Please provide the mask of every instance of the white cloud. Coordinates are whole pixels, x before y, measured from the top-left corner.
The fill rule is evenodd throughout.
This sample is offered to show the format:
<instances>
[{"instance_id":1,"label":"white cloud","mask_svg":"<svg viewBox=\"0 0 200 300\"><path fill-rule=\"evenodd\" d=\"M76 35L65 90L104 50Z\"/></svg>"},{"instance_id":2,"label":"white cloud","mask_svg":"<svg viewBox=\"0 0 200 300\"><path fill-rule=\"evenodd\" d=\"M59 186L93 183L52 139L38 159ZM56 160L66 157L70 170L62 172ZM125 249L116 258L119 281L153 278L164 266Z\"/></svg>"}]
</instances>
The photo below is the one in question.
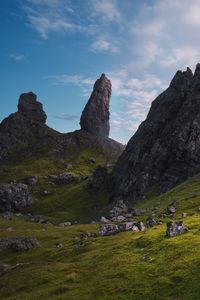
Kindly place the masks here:
<instances>
[{"instance_id":1,"label":"white cloud","mask_svg":"<svg viewBox=\"0 0 200 300\"><path fill-rule=\"evenodd\" d=\"M92 48L93 49L97 51L108 51L112 53L118 52L119 50L117 46L112 43L114 42L109 42L109 41L103 38L101 38L93 42L91 46Z\"/></svg>"},{"instance_id":2,"label":"white cloud","mask_svg":"<svg viewBox=\"0 0 200 300\"><path fill-rule=\"evenodd\" d=\"M23 54L22 54L11 53L7 55L8 57L14 60L18 61L22 61L26 59L26 56Z\"/></svg>"},{"instance_id":3,"label":"white cloud","mask_svg":"<svg viewBox=\"0 0 200 300\"><path fill-rule=\"evenodd\" d=\"M121 21L122 17L120 12L118 8L118 5L116 0L91 0L92 10L93 10L93 14L101 17L104 21L111 22L117 22Z\"/></svg>"}]
</instances>

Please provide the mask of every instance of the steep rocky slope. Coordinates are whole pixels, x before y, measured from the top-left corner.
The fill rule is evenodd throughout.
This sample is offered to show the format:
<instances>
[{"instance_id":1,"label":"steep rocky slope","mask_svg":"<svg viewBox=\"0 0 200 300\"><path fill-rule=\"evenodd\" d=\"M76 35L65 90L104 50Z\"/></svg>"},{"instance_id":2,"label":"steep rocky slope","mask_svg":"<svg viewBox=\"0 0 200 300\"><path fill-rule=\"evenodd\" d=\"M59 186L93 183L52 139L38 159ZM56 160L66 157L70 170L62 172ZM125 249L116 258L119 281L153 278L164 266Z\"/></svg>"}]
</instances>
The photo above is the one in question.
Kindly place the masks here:
<instances>
[{"instance_id":1,"label":"steep rocky slope","mask_svg":"<svg viewBox=\"0 0 200 300\"><path fill-rule=\"evenodd\" d=\"M189 68L184 72L178 71L171 82L169 88L154 100L146 120L139 126L139 128L129 142L125 150L119 159L114 169L112 176L113 183L112 186L115 196L123 196L133 200L145 197L148 191L156 186L158 192L165 192L200 171L200 64L198 64L195 71L194 75Z\"/></svg>"}]
</instances>

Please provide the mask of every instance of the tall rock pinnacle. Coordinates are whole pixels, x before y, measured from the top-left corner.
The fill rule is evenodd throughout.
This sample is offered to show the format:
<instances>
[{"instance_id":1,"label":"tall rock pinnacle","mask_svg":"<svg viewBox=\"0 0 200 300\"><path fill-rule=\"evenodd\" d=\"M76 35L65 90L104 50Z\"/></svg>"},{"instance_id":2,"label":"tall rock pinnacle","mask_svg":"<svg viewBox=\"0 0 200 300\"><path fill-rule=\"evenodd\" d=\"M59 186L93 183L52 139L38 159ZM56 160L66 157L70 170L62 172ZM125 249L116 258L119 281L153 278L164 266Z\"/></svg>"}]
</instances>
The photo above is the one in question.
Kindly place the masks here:
<instances>
[{"instance_id":1,"label":"tall rock pinnacle","mask_svg":"<svg viewBox=\"0 0 200 300\"><path fill-rule=\"evenodd\" d=\"M169 88L156 98L153 102L151 108L145 121L139 127L137 131L130 140L125 150L119 159L112 174L112 185L114 192L113 196L123 196L133 200L143 198L151 188L157 188L157 192L165 192L190 177L200 172L200 65L198 64L194 75L189 68L184 72L178 71L171 82Z\"/></svg>"},{"instance_id":2,"label":"tall rock pinnacle","mask_svg":"<svg viewBox=\"0 0 200 300\"><path fill-rule=\"evenodd\" d=\"M109 79L104 75L106 74L102 74L100 78L95 82L92 93L83 111L81 116L80 123L81 129L89 132L97 136L108 137L110 128L109 121L109 105L111 94L111 83Z\"/></svg>"}]
</instances>

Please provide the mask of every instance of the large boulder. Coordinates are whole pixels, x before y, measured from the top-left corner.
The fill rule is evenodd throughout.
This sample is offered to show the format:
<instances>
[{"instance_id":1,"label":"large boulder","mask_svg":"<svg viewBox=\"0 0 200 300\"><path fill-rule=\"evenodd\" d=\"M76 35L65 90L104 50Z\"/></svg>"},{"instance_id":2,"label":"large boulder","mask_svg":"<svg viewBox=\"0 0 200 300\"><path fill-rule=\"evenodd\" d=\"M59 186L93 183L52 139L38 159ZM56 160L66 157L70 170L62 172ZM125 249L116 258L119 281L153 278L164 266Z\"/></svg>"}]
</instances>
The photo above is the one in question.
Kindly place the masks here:
<instances>
[{"instance_id":1,"label":"large boulder","mask_svg":"<svg viewBox=\"0 0 200 300\"><path fill-rule=\"evenodd\" d=\"M165 192L188 178L200 172L200 76L200 64L198 64L194 75L188 67L184 72L178 71L171 82L169 87L154 100L150 110L146 119L139 127L137 131L130 140L125 150L119 159L113 171L111 181L111 194L115 197L126 197L132 200L144 198L151 187L158 186L158 193Z\"/></svg>"},{"instance_id":2,"label":"large boulder","mask_svg":"<svg viewBox=\"0 0 200 300\"><path fill-rule=\"evenodd\" d=\"M7 212L5 211L12 212L17 212L21 210L32 203L32 198L28 191L28 189L27 185L20 183L12 183L10 184L5 184L0 186L0 212Z\"/></svg>"},{"instance_id":3,"label":"large boulder","mask_svg":"<svg viewBox=\"0 0 200 300\"><path fill-rule=\"evenodd\" d=\"M30 238L26 237L12 237L10 238L0 238L0 251L5 250L13 250L18 252L22 251L26 251L32 248L38 247L39 245L38 241L35 239Z\"/></svg>"},{"instance_id":4,"label":"large boulder","mask_svg":"<svg viewBox=\"0 0 200 300\"><path fill-rule=\"evenodd\" d=\"M181 221L174 221L172 222L168 222L167 225L166 235L167 237L171 237L183 234L187 232L188 231L188 227Z\"/></svg>"},{"instance_id":5,"label":"large boulder","mask_svg":"<svg viewBox=\"0 0 200 300\"><path fill-rule=\"evenodd\" d=\"M83 111L81 116L80 123L81 129L89 132L97 136L108 137L110 128L109 121L109 105L111 94L111 83L109 79L104 75L106 74L102 74L100 78L95 82L92 93Z\"/></svg>"}]
</instances>

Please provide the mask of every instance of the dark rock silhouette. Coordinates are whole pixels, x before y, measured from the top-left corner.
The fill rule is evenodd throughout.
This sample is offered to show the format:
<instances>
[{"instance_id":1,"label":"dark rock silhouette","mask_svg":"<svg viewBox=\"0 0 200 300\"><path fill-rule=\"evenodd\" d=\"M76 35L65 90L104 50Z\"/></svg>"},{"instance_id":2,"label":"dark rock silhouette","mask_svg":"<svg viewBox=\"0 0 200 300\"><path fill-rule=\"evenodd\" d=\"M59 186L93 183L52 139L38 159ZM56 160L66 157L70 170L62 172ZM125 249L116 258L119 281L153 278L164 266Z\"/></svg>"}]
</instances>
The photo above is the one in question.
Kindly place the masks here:
<instances>
[{"instance_id":1,"label":"dark rock silhouette","mask_svg":"<svg viewBox=\"0 0 200 300\"><path fill-rule=\"evenodd\" d=\"M111 83L109 79L104 75L106 74L102 74L100 78L95 82L92 94L91 95L82 113L80 122L81 128L81 129L89 132L95 135L104 137L108 137L110 128L109 121L109 105L111 94Z\"/></svg>"},{"instance_id":2,"label":"dark rock silhouette","mask_svg":"<svg viewBox=\"0 0 200 300\"><path fill-rule=\"evenodd\" d=\"M81 119L81 128L83 129L68 133L60 133L50 128L45 124L47 117L44 111L41 103L37 101L37 96L31 92L22 94L19 99L18 107L18 111L3 120L0 124L0 164L8 164L35 154L40 155L50 156L62 159L71 159L79 155L80 151L87 149L94 151L99 151L105 155L108 160L118 157L124 148L123 145L109 138L109 103L111 92L111 84L104 74L96 82L91 96L83 112ZM68 149L71 154L70 158L68 156Z\"/></svg>"},{"instance_id":3,"label":"dark rock silhouette","mask_svg":"<svg viewBox=\"0 0 200 300\"><path fill-rule=\"evenodd\" d=\"M165 192L180 183L184 181L189 177L194 175L200 171L200 64L198 64L194 75L188 67L184 72L178 71L171 82L169 88L156 98L153 102L146 120L140 125L138 130L130 140L125 150L119 159L112 174L112 196L123 196L133 200L145 197L148 190L156 185L159 193Z\"/></svg>"},{"instance_id":4,"label":"dark rock silhouette","mask_svg":"<svg viewBox=\"0 0 200 300\"><path fill-rule=\"evenodd\" d=\"M28 146L30 142L39 137L41 138L45 136L47 132L47 126L45 125L46 119L46 115L44 111L41 103L37 101L36 95L31 92L20 95L19 99L18 110L17 112L12 114L8 117L3 120L0 124L0 160L5 158L11 153L15 150L19 150Z\"/></svg>"}]
</instances>

